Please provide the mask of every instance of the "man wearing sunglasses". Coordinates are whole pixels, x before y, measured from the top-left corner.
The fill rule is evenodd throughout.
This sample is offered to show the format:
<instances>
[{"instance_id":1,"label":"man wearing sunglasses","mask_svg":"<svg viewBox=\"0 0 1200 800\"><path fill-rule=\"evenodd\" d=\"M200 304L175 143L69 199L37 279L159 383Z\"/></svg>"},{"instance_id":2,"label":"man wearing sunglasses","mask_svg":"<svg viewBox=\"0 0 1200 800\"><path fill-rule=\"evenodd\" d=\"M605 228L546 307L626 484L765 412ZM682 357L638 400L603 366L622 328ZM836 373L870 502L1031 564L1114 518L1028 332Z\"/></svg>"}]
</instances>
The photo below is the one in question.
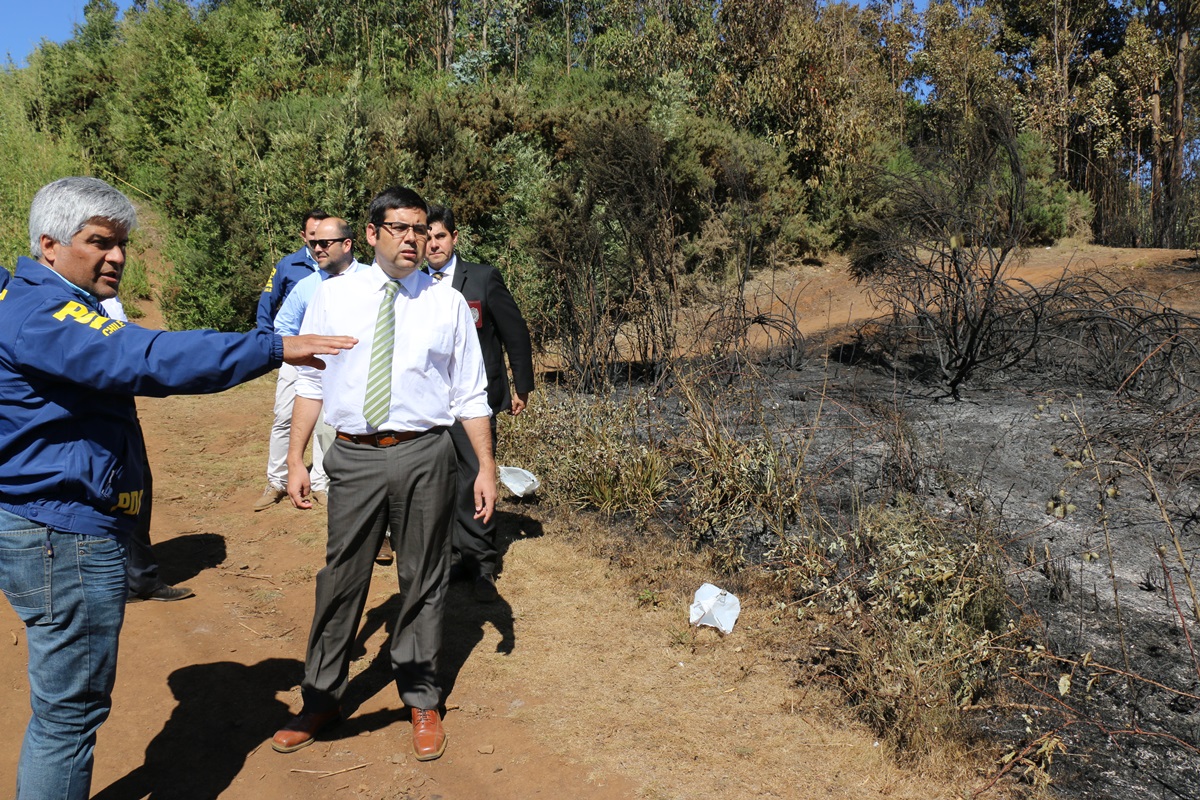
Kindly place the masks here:
<instances>
[{"instance_id":1,"label":"man wearing sunglasses","mask_svg":"<svg viewBox=\"0 0 1200 800\"><path fill-rule=\"evenodd\" d=\"M299 282L313 274L318 268L318 262L308 243L316 237L318 224L329 216L323 211L314 209L307 212L302 219L301 237L304 243L300 249L283 257L274 267L264 287L257 309L257 328L267 333L274 333L274 320L286 298ZM286 455L291 412L291 399L294 395L295 370L281 370L277 380L275 411L271 434L267 472L267 485L254 504L254 511L264 511L286 496Z\"/></svg>"},{"instance_id":2,"label":"man wearing sunglasses","mask_svg":"<svg viewBox=\"0 0 1200 800\"><path fill-rule=\"evenodd\" d=\"M327 217L319 222L307 244L317 261L318 270L297 283L284 301L275 318L274 329L277 334L289 336L298 334L308 305L317 290L325 280L356 272L367 267L355 259L353 252L354 239L352 230L346 220L336 217ZM313 440L313 454L310 475L310 492L304 500L304 507L311 507L313 502L325 503L328 479L322 465L325 452L332 439L332 431L322 430L328 426L319 425ZM286 413L289 426L289 432L295 394L295 369L284 366L280 371L290 370L289 388L284 398L277 390L277 416ZM285 467L286 463L286 448L290 435L283 438ZM286 409L280 407L281 402L286 405Z\"/></svg>"}]
</instances>

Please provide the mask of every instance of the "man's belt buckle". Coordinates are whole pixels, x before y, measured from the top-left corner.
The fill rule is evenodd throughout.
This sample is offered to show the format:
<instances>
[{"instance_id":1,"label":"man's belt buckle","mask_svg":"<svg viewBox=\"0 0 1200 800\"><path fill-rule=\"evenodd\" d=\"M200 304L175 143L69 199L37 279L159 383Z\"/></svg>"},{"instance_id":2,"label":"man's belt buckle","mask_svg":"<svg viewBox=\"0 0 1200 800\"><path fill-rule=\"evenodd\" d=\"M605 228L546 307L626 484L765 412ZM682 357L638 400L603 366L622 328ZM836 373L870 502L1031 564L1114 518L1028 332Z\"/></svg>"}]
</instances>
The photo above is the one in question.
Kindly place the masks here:
<instances>
[{"instance_id":1,"label":"man's belt buckle","mask_svg":"<svg viewBox=\"0 0 1200 800\"><path fill-rule=\"evenodd\" d=\"M418 434L415 432L382 432L375 435L376 442L374 443L379 447L390 447L412 439Z\"/></svg>"},{"instance_id":2,"label":"man's belt buckle","mask_svg":"<svg viewBox=\"0 0 1200 800\"><path fill-rule=\"evenodd\" d=\"M352 434L337 432L337 438L357 444L364 444L377 447L390 447L417 437L422 432L412 431L394 432L387 431L374 434Z\"/></svg>"}]
</instances>

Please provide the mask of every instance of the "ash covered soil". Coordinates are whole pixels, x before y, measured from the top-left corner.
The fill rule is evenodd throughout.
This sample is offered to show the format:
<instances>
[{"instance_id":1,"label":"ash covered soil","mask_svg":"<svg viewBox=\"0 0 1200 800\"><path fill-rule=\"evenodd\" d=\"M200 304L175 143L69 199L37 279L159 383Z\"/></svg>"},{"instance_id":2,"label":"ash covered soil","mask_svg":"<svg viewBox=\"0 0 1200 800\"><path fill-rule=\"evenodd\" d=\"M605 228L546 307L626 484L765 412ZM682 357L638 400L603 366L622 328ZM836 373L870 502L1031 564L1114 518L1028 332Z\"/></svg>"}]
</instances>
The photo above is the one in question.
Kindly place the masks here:
<instances>
[{"instance_id":1,"label":"ash covered soil","mask_svg":"<svg viewBox=\"0 0 1200 800\"><path fill-rule=\"evenodd\" d=\"M1200 489L1192 430L1197 412L1194 394L1099 387L1044 362L971 382L956 400L945 399L937 388L844 347L828 347L839 335L810 350L808 363L796 371L765 361L768 416L777 431L809 431L815 440L805 468L835 478L836 504L887 502L900 467L912 474L911 491L949 520L985 515L994 523L1012 616L1026 632L1000 694L969 711L981 734L1012 744L1013 752L1036 759L1039 748L1051 748L1052 761L1043 758L1053 795L1068 798L1200 798L1200 625L1192 574L1200 547ZM1175 253L1146 263L1083 257L1073 264L1154 295L1184 313L1195 315L1200 307L1189 285L1198 277L1192 253ZM807 288L824 292L827 321L849 323L840 334L844 342L860 316L850 308L857 300L821 284L819 275ZM1062 267L1047 254L1035 253L1024 277L1051 279ZM763 533L761 552L769 552L773 538Z\"/></svg>"}]
</instances>

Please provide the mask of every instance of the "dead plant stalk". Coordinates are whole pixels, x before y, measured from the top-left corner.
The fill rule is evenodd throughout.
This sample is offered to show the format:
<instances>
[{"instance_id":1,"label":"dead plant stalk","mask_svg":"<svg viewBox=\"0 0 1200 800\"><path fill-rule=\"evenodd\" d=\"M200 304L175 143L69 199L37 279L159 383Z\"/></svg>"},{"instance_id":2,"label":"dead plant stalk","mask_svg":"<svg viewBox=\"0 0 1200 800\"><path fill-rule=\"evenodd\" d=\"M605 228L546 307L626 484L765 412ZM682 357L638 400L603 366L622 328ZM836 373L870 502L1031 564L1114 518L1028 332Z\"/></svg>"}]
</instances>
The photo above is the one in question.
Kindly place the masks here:
<instances>
[{"instance_id":1,"label":"dead plant stalk","mask_svg":"<svg viewBox=\"0 0 1200 800\"><path fill-rule=\"evenodd\" d=\"M1171 604L1177 615L1195 668L1200 678L1200 665L1184 614L1177 597L1175 585L1165 561L1165 557L1159 549L1157 553L1164 576L1165 584L1169 592Z\"/></svg>"},{"instance_id":2,"label":"dead plant stalk","mask_svg":"<svg viewBox=\"0 0 1200 800\"><path fill-rule=\"evenodd\" d=\"M1197 592L1183 550L1176 527L1172 523L1169 513L1155 482L1150 464L1137 461L1134 465L1139 471L1142 477L1146 482L1162 520L1170 535L1174 549L1192 600L1192 608L1193 618L1200 623L1200 602L1197 598Z\"/></svg>"},{"instance_id":3,"label":"dead plant stalk","mask_svg":"<svg viewBox=\"0 0 1200 800\"><path fill-rule=\"evenodd\" d=\"M1110 527L1108 523L1108 514L1102 510L1099 517L1104 539L1110 583L1116 616L1118 635L1125 668L1128 673L1133 673L1117 585ZM1100 471L1100 463L1096 457L1090 432L1075 403L1072 403L1071 412L1077 427L1085 443L1085 453L1090 459L1097 487L1104 487L1103 478Z\"/></svg>"}]
</instances>

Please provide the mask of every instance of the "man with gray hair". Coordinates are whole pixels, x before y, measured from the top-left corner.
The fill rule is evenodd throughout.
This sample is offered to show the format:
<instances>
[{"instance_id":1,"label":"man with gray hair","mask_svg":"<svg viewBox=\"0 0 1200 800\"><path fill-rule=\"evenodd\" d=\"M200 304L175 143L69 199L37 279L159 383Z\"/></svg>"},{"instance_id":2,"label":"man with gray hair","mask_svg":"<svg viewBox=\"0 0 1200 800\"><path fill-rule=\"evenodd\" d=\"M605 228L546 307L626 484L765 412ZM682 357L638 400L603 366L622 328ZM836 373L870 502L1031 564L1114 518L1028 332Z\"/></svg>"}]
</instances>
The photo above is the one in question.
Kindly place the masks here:
<instances>
[{"instance_id":1,"label":"man with gray hair","mask_svg":"<svg viewBox=\"0 0 1200 800\"><path fill-rule=\"evenodd\" d=\"M217 392L263 374L283 362L321 367L320 354L331 355L354 346L354 338L337 336L281 337L272 333L225 334L212 331L161 332L110 319L99 309L101 301L115 296L124 269L126 242L137 221L133 206L121 192L95 178L73 177L58 180L38 190L29 213L31 258L19 258L14 275L0 292L0 588L26 627L31 713L18 764L17 795L22 800L84 800L89 796L96 731L110 712L119 637L126 602L125 539L135 526L144 495L143 444L133 396Z\"/></svg>"}]
</instances>

